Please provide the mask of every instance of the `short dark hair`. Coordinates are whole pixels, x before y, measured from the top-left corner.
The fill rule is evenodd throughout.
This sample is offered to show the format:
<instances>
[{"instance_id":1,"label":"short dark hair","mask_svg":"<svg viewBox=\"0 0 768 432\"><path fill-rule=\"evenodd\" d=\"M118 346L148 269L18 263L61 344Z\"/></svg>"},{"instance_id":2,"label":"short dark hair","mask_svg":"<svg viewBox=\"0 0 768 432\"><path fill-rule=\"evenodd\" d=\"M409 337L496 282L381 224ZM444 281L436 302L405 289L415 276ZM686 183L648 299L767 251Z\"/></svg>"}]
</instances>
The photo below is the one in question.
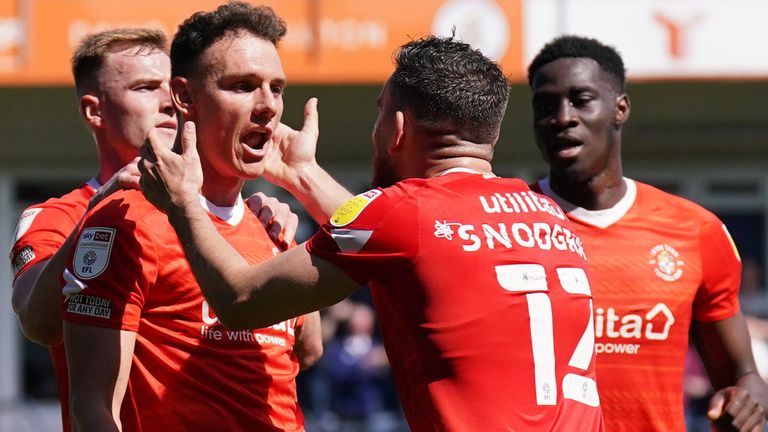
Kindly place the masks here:
<instances>
[{"instance_id":1,"label":"short dark hair","mask_svg":"<svg viewBox=\"0 0 768 432\"><path fill-rule=\"evenodd\" d=\"M82 93L86 84L91 83L104 63L108 55L114 53L133 48L138 48L136 55L157 51L167 53L167 39L164 33L160 30L140 28L118 28L87 35L80 41L71 59L72 70L78 94Z\"/></svg>"},{"instance_id":2,"label":"short dark hair","mask_svg":"<svg viewBox=\"0 0 768 432\"><path fill-rule=\"evenodd\" d=\"M509 96L509 82L497 64L469 45L455 40L451 37L428 36L404 44L397 53L395 59L396 67L389 81L394 110L409 108L423 127L439 128L449 127L463 138L476 143L493 143L497 139Z\"/></svg>"},{"instance_id":3,"label":"short dark hair","mask_svg":"<svg viewBox=\"0 0 768 432\"><path fill-rule=\"evenodd\" d=\"M172 41L171 52L172 76L186 75L190 73L196 61L209 46L227 35L242 31L248 32L262 39L269 41L276 46L286 33L287 29L285 22L268 6L254 6L245 2L235 1L221 5L212 12L197 12L184 21L179 27Z\"/></svg>"},{"instance_id":4,"label":"short dark hair","mask_svg":"<svg viewBox=\"0 0 768 432\"><path fill-rule=\"evenodd\" d=\"M622 57L615 48L606 45L595 39L572 35L564 35L556 38L544 46L529 65L528 72L528 83L532 86L534 77L541 67L558 59L565 58L588 58L593 60L606 72L613 78L616 89L623 93L625 89L626 73Z\"/></svg>"}]
</instances>

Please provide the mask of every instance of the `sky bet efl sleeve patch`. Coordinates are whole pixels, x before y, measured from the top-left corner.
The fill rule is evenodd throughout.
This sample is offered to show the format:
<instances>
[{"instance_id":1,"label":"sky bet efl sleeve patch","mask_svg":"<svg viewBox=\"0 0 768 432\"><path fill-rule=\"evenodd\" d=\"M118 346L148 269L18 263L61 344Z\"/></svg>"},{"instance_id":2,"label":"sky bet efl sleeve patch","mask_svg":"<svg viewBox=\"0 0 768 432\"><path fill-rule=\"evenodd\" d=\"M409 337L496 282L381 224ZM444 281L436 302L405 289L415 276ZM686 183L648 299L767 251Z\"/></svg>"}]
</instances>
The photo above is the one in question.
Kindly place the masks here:
<instances>
[{"instance_id":1,"label":"sky bet efl sleeve patch","mask_svg":"<svg viewBox=\"0 0 768 432\"><path fill-rule=\"evenodd\" d=\"M347 225L354 221L373 200L382 194L382 191L378 189L373 189L349 199L334 212L330 219L330 224L335 227L342 227Z\"/></svg>"},{"instance_id":2,"label":"sky bet efl sleeve patch","mask_svg":"<svg viewBox=\"0 0 768 432\"><path fill-rule=\"evenodd\" d=\"M77 277L86 280L94 278L100 275L107 267L110 257L112 248L116 234L115 229L103 227L93 227L83 230L80 234L73 258L72 267Z\"/></svg>"}]
</instances>

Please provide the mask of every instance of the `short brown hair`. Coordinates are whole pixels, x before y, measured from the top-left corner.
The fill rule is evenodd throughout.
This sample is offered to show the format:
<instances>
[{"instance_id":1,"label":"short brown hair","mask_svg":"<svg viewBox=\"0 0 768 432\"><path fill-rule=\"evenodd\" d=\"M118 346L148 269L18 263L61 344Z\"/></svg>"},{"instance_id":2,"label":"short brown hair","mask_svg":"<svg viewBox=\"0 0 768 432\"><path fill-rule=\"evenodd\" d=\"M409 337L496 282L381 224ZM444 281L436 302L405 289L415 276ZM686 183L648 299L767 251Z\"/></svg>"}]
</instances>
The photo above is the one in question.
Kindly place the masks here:
<instances>
[{"instance_id":1,"label":"short brown hair","mask_svg":"<svg viewBox=\"0 0 768 432\"><path fill-rule=\"evenodd\" d=\"M270 42L276 46L286 33L287 29L285 22L268 6L256 6L240 1L234 1L221 5L212 12L198 12L192 15L180 25L171 45L171 52L172 76L184 76L190 74L196 65L197 61L206 49L225 36L243 31Z\"/></svg>"},{"instance_id":2,"label":"short brown hair","mask_svg":"<svg viewBox=\"0 0 768 432\"><path fill-rule=\"evenodd\" d=\"M108 54L114 53L135 47L140 48L138 54L145 50L167 53L167 37L161 30L138 28L119 28L96 33L85 36L80 42L72 57L72 70L77 90L80 94L85 84L91 81L102 66Z\"/></svg>"}]
</instances>

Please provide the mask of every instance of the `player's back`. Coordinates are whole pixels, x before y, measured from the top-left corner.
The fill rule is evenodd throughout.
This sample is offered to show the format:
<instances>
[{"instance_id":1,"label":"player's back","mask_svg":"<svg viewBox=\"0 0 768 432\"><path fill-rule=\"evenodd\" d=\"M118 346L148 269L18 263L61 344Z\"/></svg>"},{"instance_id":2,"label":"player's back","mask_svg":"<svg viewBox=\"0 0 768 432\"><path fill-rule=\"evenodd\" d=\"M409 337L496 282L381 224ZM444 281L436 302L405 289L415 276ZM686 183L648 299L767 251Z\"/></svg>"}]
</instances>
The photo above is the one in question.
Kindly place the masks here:
<instances>
[{"instance_id":1,"label":"player's back","mask_svg":"<svg viewBox=\"0 0 768 432\"><path fill-rule=\"evenodd\" d=\"M454 172L434 179L405 181L382 191L371 191L371 201L355 220L331 232L335 235L368 230L371 236L351 260L358 259L354 266L341 265L353 278L370 281L385 343L408 421L413 430L508 430L531 431L570 430L601 430L602 422L594 375L594 338L591 321L591 300L584 251L561 210L550 199L531 193L523 181Z\"/></svg>"}]
</instances>

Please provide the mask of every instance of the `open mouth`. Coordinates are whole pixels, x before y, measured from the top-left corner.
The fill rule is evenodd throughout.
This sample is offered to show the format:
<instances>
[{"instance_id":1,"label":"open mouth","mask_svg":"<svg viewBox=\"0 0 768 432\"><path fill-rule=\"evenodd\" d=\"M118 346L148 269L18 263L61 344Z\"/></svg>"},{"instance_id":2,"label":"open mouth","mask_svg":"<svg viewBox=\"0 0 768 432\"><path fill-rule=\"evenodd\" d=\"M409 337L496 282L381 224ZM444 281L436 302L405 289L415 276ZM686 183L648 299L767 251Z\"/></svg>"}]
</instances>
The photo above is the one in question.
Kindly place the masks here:
<instances>
[{"instance_id":1,"label":"open mouth","mask_svg":"<svg viewBox=\"0 0 768 432\"><path fill-rule=\"evenodd\" d=\"M251 149L259 151L263 150L271 135L270 131L253 131L248 133L242 138L241 142Z\"/></svg>"}]
</instances>

